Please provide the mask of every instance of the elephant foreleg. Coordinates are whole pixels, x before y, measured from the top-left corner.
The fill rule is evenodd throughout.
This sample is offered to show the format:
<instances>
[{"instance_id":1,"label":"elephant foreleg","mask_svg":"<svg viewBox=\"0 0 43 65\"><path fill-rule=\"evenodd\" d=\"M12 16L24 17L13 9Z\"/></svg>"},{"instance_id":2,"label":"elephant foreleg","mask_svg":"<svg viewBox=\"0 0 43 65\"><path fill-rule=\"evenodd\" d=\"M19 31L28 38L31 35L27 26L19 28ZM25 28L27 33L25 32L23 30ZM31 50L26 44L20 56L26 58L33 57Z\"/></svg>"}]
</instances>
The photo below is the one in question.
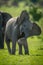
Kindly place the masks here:
<instances>
[{"instance_id":1,"label":"elephant foreleg","mask_svg":"<svg viewBox=\"0 0 43 65\"><path fill-rule=\"evenodd\" d=\"M14 32L12 35L12 49L11 53L14 54L15 54L16 50L16 46L17 38L17 32Z\"/></svg>"},{"instance_id":2,"label":"elephant foreleg","mask_svg":"<svg viewBox=\"0 0 43 65\"><path fill-rule=\"evenodd\" d=\"M25 54L29 54L28 46L27 42L25 38L21 38L18 40L19 50L19 54L22 54L22 45L24 47L25 53Z\"/></svg>"},{"instance_id":3,"label":"elephant foreleg","mask_svg":"<svg viewBox=\"0 0 43 65\"><path fill-rule=\"evenodd\" d=\"M15 54L16 50L16 42L14 43L12 43L12 49L11 53L14 54Z\"/></svg>"},{"instance_id":4,"label":"elephant foreleg","mask_svg":"<svg viewBox=\"0 0 43 65\"><path fill-rule=\"evenodd\" d=\"M26 39L25 42L23 45L24 46L25 54L28 54L29 55L28 45Z\"/></svg>"}]
</instances>

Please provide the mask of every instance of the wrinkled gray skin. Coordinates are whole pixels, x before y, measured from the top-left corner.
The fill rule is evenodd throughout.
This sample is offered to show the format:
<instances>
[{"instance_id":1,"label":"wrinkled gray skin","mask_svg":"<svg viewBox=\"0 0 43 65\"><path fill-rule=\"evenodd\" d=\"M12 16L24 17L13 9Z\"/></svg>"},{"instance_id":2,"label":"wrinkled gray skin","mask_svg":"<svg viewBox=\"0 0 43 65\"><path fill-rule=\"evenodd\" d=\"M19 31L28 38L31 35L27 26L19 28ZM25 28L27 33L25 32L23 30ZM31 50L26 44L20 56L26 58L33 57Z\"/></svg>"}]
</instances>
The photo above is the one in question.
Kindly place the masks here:
<instances>
[{"instance_id":1,"label":"wrinkled gray skin","mask_svg":"<svg viewBox=\"0 0 43 65\"><path fill-rule=\"evenodd\" d=\"M4 36L5 28L7 21L11 18L13 17L8 13L0 11L0 49L3 49L4 47Z\"/></svg>"},{"instance_id":2,"label":"wrinkled gray skin","mask_svg":"<svg viewBox=\"0 0 43 65\"><path fill-rule=\"evenodd\" d=\"M23 11L21 15L19 16L21 17L13 18L12 18L7 22L5 32L5 39L8 49L9 53L11 54L15 54L16 48L16 42L20 39L21 42L21 38L25 37L24 38L26 39L23 39L25 41L23 42L22 43L22 44L25 43L24 45L25 49L24 47L25 51L26 49L25 54L28 54L28 47L27 43L26 38L29 37L31 34L31 32L33 28L33 22L32 24L29 20L29 17L27 11ZM17 42L19 43L19 50L19 54L22 54L22 50L20 50L21 49L23 48L20 48L22 45L20 46L21 43ZM40 33L41 29L40 31L36 30L36 33L33 35L39 35L41 32ZM12 50L10 47L10 41L12 41ZM38 26L36 26L36 29L38 27L39 30L41 28ZM33 29L33 31L34 31L34 30ZM20 53L20 51L21 51L21 52Z\"/></svg>"}]
</instances>

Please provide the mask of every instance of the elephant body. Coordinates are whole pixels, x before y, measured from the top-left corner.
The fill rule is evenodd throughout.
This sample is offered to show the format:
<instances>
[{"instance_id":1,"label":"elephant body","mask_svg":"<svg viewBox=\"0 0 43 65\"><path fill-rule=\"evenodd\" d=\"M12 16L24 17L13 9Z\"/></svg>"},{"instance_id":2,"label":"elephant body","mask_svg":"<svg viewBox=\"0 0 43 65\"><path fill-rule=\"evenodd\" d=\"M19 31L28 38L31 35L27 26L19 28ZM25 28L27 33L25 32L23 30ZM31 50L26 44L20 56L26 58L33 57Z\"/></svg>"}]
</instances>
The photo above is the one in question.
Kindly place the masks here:
<instances>
[{"instance_id":1,"label":"elephant body","mask_svg":"<svg viewBox=\"0 0 43 65\"><path fill-rule=\"evenodd\" d=\"M5 27L7 22L12 16L8 13L4 12L0 12L0 49L3 49L4 47L4 37Z\"/></svg>"},{"instance_id":2,"label":"elephant body","mask_svg":"<svg viewBox=\"0 0 43 65\"><path fill-rule=\"evenodd\" d=\"M34 36L36 36L41 34L41 30L39 26L35 23L32 23L29 19L29 17L27 11L23 11L20 16L16 18L12 18L9 20L8 21L6 25L5 34L5 39L9 53L11 54L15 54L16 48L16 43L18 40L19 50L19 54L22 54L22 45L23 45L25 50L25 54L29 54L27 41L26 40L28 37L36 35ZM10 41L12 41L12 50L10 47ZM23 37L24 37L24 38L23 39Z\"/></svg>"}]
</instances>

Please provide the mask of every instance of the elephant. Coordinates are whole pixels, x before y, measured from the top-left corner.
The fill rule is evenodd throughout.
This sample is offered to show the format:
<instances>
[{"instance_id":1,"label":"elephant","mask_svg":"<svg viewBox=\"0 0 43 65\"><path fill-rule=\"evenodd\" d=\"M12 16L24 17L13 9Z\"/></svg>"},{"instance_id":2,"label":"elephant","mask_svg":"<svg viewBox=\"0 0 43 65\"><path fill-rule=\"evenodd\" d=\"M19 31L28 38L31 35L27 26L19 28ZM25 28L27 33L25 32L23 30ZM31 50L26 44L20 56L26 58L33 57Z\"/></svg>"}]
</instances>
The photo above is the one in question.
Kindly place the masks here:
<instances>
[{"instance_id":1,"label":"elephant","mask_svg":"<svg viewBox=\"0 0 43 65\"><path fill-rule=\"evenodd\" d=\"M4 36L5 28L7 21L11 18L13 17L9 14L10 13L0 11L0 49L3 49L4 47Z\"/></svg>"},{"instance_id":2,"label":"elephant","mask_svg":"<svg viewBox=\"0 0 43 65\"><path fill-rule=\"evenodd\" d=\"M27 45L27 41L26 41L27 37L29 37L33 28L33 23L29 20L29 15L28 15L28 12L26 10L22 11L19 17L16 17L16 18L12 18L10 20L8 20L7 24L6 24L6 29L5 29L5 41L6 41L7 47L8 48L8 51L10 54L15 54L16 51L16 43L20 39L21 40L21 38L23 38L23 37L26 38L24 39L26 41L26 43L25 43L26 45L24 46L25 48L24 49L26 50L25 53L28 54L28 45ZM40 27L38 25L36 27L38 27L38 29L37 32L36 32L37 34L34 35L40 35L41 34L41 30ZM10 48L10 41L12 41L12 48ZM19 48L19 54L23 54L21 53L22 52L22 49L20 53L20 48ZM19 47L22 47L19 45ZM25 47L27 45L27 47ZM39 30L40 29L40 30ZM39 31L38 30L39 30ZM23 44L23 43L22 43ZM26 49L27 49L27 50Z\"/></svg>"}]
</instances>

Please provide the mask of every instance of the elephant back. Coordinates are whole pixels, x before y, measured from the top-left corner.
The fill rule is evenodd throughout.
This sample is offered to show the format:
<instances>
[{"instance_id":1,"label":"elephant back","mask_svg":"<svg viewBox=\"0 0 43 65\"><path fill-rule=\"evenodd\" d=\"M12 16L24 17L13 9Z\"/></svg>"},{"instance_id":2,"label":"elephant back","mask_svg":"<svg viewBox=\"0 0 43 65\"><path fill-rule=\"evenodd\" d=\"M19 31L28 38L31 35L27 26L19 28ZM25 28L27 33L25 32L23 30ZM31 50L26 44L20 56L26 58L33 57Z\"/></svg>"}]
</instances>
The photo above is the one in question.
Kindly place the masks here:
<instances>
[{"instance_id":1,"label":"elephant back","mask_svg":"<svg viewBox=\"0 0 43 65\"><path fill-rule=\"evenodd\" d=\"M3 22L5 26L6 24L6 22L11 18L13 17L8 13L4 12L2 12Z\"/></svg>"}]
</instances>

